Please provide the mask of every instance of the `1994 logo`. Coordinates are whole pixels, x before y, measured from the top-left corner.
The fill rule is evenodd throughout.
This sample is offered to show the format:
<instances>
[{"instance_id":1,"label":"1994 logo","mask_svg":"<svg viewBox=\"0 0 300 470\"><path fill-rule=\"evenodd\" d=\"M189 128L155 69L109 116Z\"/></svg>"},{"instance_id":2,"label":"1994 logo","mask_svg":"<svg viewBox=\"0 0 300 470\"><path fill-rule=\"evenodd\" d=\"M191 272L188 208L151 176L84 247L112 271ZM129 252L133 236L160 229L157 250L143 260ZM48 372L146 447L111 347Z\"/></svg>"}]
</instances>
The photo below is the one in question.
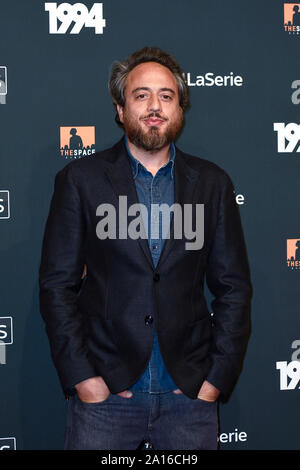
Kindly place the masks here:
<instances>
[{"instance_id":1,"label":"1994 logo","mask_svg":"<svg viewBox=\"0 0 300 470\"><path fill-rule=\"evenodd\" d=\"M280 390L293 390L300 387L298 385L300 381L300 362L299 358L300 354L300 340L296 340L292 343L291 347L294 351L291 357L291 362L284 361L280 361L276 362L276 369L280 371Z\"/></svg>"},{"instance_id":2,"label":"1994 logo","mask_svg":"<svg viewBox=\"0 0 300 470\"><path fill-rule=\"evenodd\" d=\"M57 3L47 2L45 5L45 11L49 11L49 34L65 34L73 22L74 24L69 34L79 34L83 27L94 28L95 30L95 34L103 34L103 29L106 25L106 21L103 17L103 3L94 3L90 10L84 4L80 3L71 4L67 3L62 3L58 6ZM58 21L60 22L59 27L58 26Z\"/></svg>"}]
</instances>

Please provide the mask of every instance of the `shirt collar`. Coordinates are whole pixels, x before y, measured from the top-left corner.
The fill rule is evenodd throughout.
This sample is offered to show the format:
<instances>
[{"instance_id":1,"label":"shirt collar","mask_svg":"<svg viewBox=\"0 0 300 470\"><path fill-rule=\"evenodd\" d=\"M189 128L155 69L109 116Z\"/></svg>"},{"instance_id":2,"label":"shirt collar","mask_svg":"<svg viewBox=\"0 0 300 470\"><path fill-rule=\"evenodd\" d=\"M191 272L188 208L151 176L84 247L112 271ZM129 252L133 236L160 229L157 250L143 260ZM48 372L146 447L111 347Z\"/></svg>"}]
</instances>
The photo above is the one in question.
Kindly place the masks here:
<instances>
[{"instance_id":1,"label":"shirt collar","mask_svg":"<svg viewBox=\"0 0 300 470\"><path fill-rule=\"evenodd\" d=\"M124 139L131 166L133 174L133 178L135 179L137 175L140 168L144 168L147 172L148 171L142 163L133 156L129 149L127 137L128 136L124 135ZM170 166L170 172L172 180L174 177L174 164L176 152L175 144L172 141L170 144L170 158L168 162L162 167L161 168L167 167L168 165L168 169Z\"/></svg>"}]
</instances>

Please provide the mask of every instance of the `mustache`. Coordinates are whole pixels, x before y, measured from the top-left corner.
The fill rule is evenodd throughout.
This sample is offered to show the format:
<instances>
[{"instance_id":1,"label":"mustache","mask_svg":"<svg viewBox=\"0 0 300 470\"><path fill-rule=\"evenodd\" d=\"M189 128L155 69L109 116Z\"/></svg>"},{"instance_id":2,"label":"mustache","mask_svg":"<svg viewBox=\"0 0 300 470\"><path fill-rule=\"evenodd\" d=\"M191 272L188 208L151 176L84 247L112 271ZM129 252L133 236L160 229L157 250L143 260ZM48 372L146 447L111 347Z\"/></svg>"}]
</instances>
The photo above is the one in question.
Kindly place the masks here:
<instances>
[{"instance_id":1,"label":"mustache","mask_svg":"<svg viewBox=\"0 0 300 470\"><path fill-rule=\"evenodd\" d=\"M151 118L155 118L153 117L160 119L164 121L166 121L169 119L162 117L159 113L155 112L152 112L152 113L144 117L141 117L140 120L145 120Z\"/></svg>"}]
</instances>

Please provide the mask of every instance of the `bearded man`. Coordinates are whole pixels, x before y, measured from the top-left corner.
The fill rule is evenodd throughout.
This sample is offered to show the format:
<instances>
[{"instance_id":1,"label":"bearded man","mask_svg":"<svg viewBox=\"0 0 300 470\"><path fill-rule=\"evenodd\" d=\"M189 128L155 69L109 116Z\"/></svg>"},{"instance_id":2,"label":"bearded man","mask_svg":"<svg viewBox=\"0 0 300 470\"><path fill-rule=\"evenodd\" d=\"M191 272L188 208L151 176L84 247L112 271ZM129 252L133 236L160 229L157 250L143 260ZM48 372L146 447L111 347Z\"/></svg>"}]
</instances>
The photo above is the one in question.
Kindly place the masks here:
<instances>
[{"instance_id":1,"label":"bearded man","mask_svg":"<svg viewBox=\"0 0 300 470\"><path fill-rule=\"evenodd\" d=\"M57 174L44 236L39 277L41 314L45 322L53 360L68 404L65 449L131 450L140 448L144 441L149 448L164 450L217 449L219 399L228 397L239 373L249 331L250 302L252 289L243 233L232 181L223 169L211 161L184 153L173 143L183 127L184 112L189 104L188 89L183 72L174 57L155 47L146 47L129 56L125 61L113 63L109 84L118 124L124 131L123 137L111 148L69 163ZM197 228L193 235L199 235L199 206L204 208L201 228L204 238L200 249L186 244L190 232L186 230L179 237L173 209L175 205L182 209L182 224ZM125 219L132 222L135 208L140 207L140 225L142 236L132 230L124 231L121 227ZM167 236L162 229L162 206L173 210ZM120 230L103 230L113 211L117 216ZM213 297L211 315L203 292L205 279ZM123 211L119 197L126 197L128 212Z\"/></svg>"}]
</instances>

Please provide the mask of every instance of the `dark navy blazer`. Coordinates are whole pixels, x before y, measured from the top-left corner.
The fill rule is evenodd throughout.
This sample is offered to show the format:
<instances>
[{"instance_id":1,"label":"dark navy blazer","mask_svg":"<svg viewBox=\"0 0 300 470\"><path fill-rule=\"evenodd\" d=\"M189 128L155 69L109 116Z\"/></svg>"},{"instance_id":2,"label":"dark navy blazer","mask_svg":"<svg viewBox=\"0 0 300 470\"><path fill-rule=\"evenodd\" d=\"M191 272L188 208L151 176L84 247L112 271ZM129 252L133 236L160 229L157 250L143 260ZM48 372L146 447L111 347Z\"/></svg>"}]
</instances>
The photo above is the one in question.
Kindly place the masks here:
<instances>
[{"instance_id":1,"label":"dark navy blazer","mask_svg":"<svg viewBox=\"0 0 300 470\"><path fill-rule=\"evenodd\" d=\"M125 143L123 138L112 147L86 158L72 161L57 173L44 235L39 274L40 306L50 344L52 358L65 394L71 393L75 384L94 376L102 376L111 392L118 393L134 385L145 370L151 356L155 329L157 329L159 347L168 372L176 385L188 396L195 399L205 378L221 391L221 397L229 394L238 376L249 333L252 285L240 217L231 179L223 169L211 161L184 153L177 146L174 168L174 202L181 206L204 204L204 245L198 250L186 249L187 236L174 237L174 216L171 223L170 238L165 240L157 265L154 265L147 239L126 237L99 239L96 228L101 218L98 208L104 203L114 206L119 221L120 195L126 196L128 207L139 202ZM213 297L211 307L214 314L212 318L203 291L205 279ZM87 268L86 279L81 288L81 278L85 264ZM128 225L136 216L128 215ZM192 223L195 228L195 214L194 210Z\"/></svg>"}]
</instances>

